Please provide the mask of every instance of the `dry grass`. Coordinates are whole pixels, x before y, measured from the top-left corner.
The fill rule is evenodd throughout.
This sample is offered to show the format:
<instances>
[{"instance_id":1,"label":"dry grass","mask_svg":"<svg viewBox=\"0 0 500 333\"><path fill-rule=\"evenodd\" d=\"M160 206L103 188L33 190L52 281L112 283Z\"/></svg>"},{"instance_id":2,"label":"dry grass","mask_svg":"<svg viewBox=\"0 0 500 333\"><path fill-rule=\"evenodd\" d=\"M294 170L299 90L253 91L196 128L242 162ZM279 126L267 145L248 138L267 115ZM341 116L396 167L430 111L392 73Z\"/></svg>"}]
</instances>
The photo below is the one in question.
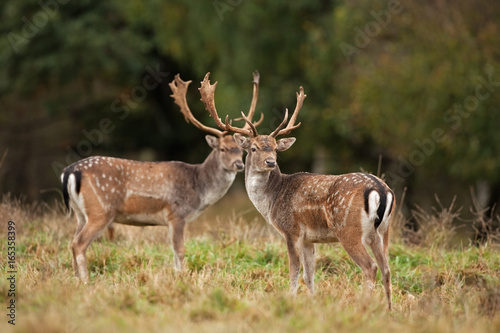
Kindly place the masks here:
<instances>
[{"instance_id":1,"label":"dry grass","mask_svg":"<svg viewBox=\"0 0 500 333\"><path fill-rule=\"evenodd\" d=\"M103 237L95 241L88 251L92 283L84 287L73 277L69 245L75 227L73 219L64 215L61 207L51 208L41 205L29 206L6 197L0 205L2 224L11 219L16 221L18 278L17 285L17 326L8 325L4 315L0 325L0 332L214 332L279 332L327 331L348 332L383 331L428 332L500 332L500 252L492 246L451 247L444 243L452 238L446 235L447 228L437 227L434 233L424 237L418 246L405 245L394 229L390 255L394 293L394 310L388 313L380 281L370 299L364 298L362 274L339 245L317 245L316 296L308 296L305 286L301 286L296 300L288 296L288 273L286 249L283 240L248 206L244 196L240 198L233 195L230 202L226 199L190 225L187 232L186 272L177 275L172 268L172 256L166 228L155 227L143 228L117 226L117 239L111 243ZM446 226L457 211L451 207L430 213L420 212L422 218ZM8 285L5 279L0 279L1 304L7 304ZM1 241L1 265L5 267L6 241ZM0 229L0 237L6 238L6 227ZM440 242L432 242L434 234Z\"/></svg>"}]
</instances>

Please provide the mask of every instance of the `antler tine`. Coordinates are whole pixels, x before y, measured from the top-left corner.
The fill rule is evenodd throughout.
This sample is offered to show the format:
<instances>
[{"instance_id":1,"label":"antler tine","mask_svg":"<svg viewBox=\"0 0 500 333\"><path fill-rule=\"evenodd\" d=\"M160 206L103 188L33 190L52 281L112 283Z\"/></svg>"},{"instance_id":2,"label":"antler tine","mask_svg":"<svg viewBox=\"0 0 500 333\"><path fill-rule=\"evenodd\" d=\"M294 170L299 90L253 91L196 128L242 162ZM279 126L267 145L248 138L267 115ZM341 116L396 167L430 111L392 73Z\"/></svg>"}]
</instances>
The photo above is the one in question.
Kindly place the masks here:
<instances>
[{"instance_id":1,"label":"antler tine","mask_svg":"<svg viewBox=\"0 0 500 333\"><path fill-rule=\"evenodd\" d=\"M228 120L228 116L226 116L226 125L227 129L236 133L238 133L250 136L250 137L254 137L258 136L258 135L257 131L253 123L247 118L243 112L241 112L243 121L244 119L247 125L248 123L248 128L244 127L245 128L241 128L233 127L231 124ZM239 118L237 119L241 119L242 118Z\"/></svg>"},{"instance_id":2,"label":"antler tine","mask_svg":"<svg viewBox=\"0 0 500 333\"><path fill-rule=\"evenodd\" d=\"M259 119L257 122L252 122L252 124L255 128L261 124L263 122L264 118L264 114L262 112ZM245 119L242 117L241 117L233 119L236 121L241 121ZM244 128L246 129L250 129L250 126L247 124L245 124ZM247 118L248 120L248 117Z\"/></svg>"},{"instance_id":3,"label":"antler tine","mask_svg":"<svg viewBox=\"0 0 500 333\"><path fill-rule=\"evenodd\" d=\"M263 122L264 118L264 114L262 112L260 118L257 122L255 122L252 124L256 127L258 126Z\"/></svg>"},{"instance_id":4,"label":"antler tine","mask_svg":"<svg viewBox=\"0 0 500 333\"><path fill-rule=\"evenodd\" d=\"M257 132L256 127L260 125L263 122L264 116L261 112L260 119L256 122L252 123L252 121L255 111L258 98L260 74L256 69L253 73L253 92L251 104L248 114L248 116L236 118L235 121L245 120L245 124L243 128L245 130L251 131L255 137L258 135Z\"/></svg>"},{"instance_id":5,"label":"antler tine","mask_svg":"<svg viewBox=\"0 0 500 333\"><path fill-rule=\"evenodd\" d=\"M286 107L285 111L285 115L283 120L280 124L270 135L272 137L277 137L275 136L279 135L280 130L284 127L288 119L288 110Z\"/></svg>"},{"instance_id":6,"label":"antler tine","mask_svg":"<svg viewBox=\"0 0 500 333\"><path fill-rule=\"evenodd\" d=\"M253 92L251 104L248 114L247 118L251 121L252 121L255 111L258 98L259 87L260 75L259 73L256 69L253 73ZM247 126L248 122L245 126L246 128Z\"/></svg>"},{"instance_id":7,"label":"antler tine","mask_svg":"<svg viewBox=\"0 0 500 333\"><path fill-rule=\"evenodd\" d=\"M216 86L218 82L217 81L213 84L210 84L209 76L211 72L208 72L205 76L203 81L201 83L201 87L197 89L199 89L201 96L201 101L203 101L205 108L210 114L218 127L227 132L227 126L223 123L219 117L215 106L214 95Z\"/></svg>"},{"instance_id":8,"label":"antler tine","mask_svg":"<svg viewBox=\"0 0 500 333\"><path fill-rule=\"evenodd\" d=\"M280 129L279 131L275 130L272 134L273 138L279 135L284 135L288 134L293 130L299 127L301 125L300 121L296 126L295 124L298 114L301 109L303 105L304 99L308 96L304 94L304 90L302 86L299 89L300 93L296 93L297 97L297 102L296 107L288 124L285 129ZM280 125L278 128L282 127Z\"/></svg>"},{"instance_id":9,"label":"antler tine","mask_svg":"<svg viewBox=\"0 0 500 333\"><path fill-rule=\"evenodd\" d=\"M173 93L173 94L170 96L174 98L174 102L180 107L181 114L182 113L187 123L191 122L195 126L200 129L214 135L221 137L225 134L224 133L214 128L209 127L204 125L195 118L192 113L188 105L186 98L187 89L189 85L192 81L184 81L181 79L179 74L177 74L172 82L168 83Z\"/></svg>"},{"instance_id":10,"label":"antler tine","mask_svg":"<svg viewBox=\"0 0 500 333\"><path fill-rule=\"evenodd\" d=\"M250 132L251 130L251 135L249 136L256 137L258 136L258 133L256 129L255 124L252 123L251 119L245 116L243 112L241 112L243 118L250 129L249 131L246 126L242 129L246 130L245 129ZM262 122L263 118L263 116L262 114L260 122Z\"/></svg>"},{"instance_id":11,"label":"antler tine","mask_svg":"<svg viewBox=\"0 0 500 333\"><path fill-rule=\"evenodd\" d=\"M210 73L208 72L205 76L204 80L201 83L201 87L199 88L201 95L201 99L205 105L206 109L214 119L218 127L226 131L231 131L235 133L239 133L245 135L253 136L257 136L256 130L250 120L250 128L238 128L232 126L228 116L226 116L225 123L224 125L219 117L215 107L214 97L215 89L217 82L212 85L210 83L209 77ZM245 120L248 124L248 118L242 113Z\"/></svg>"}]
</instances>

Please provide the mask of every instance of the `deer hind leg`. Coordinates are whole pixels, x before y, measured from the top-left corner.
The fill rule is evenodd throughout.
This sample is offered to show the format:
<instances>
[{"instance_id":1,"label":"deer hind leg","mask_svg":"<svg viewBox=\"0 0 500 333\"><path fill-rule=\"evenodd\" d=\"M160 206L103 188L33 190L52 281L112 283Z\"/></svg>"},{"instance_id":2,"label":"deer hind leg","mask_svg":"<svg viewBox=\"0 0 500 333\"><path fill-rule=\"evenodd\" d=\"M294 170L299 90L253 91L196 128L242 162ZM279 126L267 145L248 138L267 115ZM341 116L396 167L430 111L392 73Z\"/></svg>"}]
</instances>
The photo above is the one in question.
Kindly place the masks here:
<instances>
[{"instance_id":1,"label":"deer hind leg","mask_svg":"<svg viewBox=\"0 0 500 333\"><path fill-rule=\"evenodd\" d=\"M367 251L367 250L361 239L357 240L351 240L352 241L346 243L341 241L341 243L346 251L356 264L362 269L364 276L365 280L365 284L367 291L372 292L375 283L377 268L377 266L372 258Z\"/></svg>"},{"instance_id":2,"label":"deer hind leg","mask_svg":"<svg viewBox=\"0 0 500 333\"><path fill-rule=\"evenodd\" d=\"M298 280L300 272L299 242L297 238L294 238L290 236L287 236L286 239L289 261L290 290L290 294L294 296L297 294L298 284Z\"/></svg>"},{"instance_id":3,"label":"deer hind leg","mask_svg":"<svg viewBox=\"0 0 500 333\"><path fill-rule=\"evenodd\" d=\"M302 248L301 255L301 259L303 267L303 274L304 280L311 294L314 294L314 283L315 261L315 243L304 243Z\"/></svg>"},{"instance_id":4,"label":"deer hind leg","mask_svg":"<svg viewBox=\"0 0 500 333\"><path fill-rule=\"evenodd\" d=\"M83 211L77 206L72 206L73 210L75 213L75 218L77 223L77 227L74 236L74 240L77 236L81 231L85 225L87 220L87 218ZM74 271L76 277L80 277L77 263L76 258L73 254L73 256L72 263Z\"/></svg>"},{"instance_id":5,"label":"deer hind leg","mask_svg":"<svg viewBox=\"0 0 500 333\"><path fill-rule=\"evenodd\" d=\"M380 269L388 304L389 309L393 308L392 307L392 293L391 274L388 262L388 230L383 234L383 239L379 236L375 239L371 245L372 250L378 265Z\"/></svg>"},{"instance_id":6,"label":"deer hind leg","mask_svg":"<svg viewBox=\"0 0 500 333\"><path fill-rule=\"evenodd\" d=\"M183 270L184 263L185 249L184 239L185 219L179 219L173 221L170 226L170 235L173 249L174 253L174 269L179 272Z\"/></svg>"},{"instance_id":7,"label":"deer hind leg","mask_svg":"<svg viewBox=\"0 0 500 333\"><path fill-rule=\"evenodd\" d=\"M89 275L87 267L86 251L91 242L98 236L100 232L104 230L108 224L112 221L113 217L102 214L103 215L89 216L87 222L79 232L75 236L71 244L72 249L74 266L76 267L75 273L76 271L83 283L88 283L89 279Z\"/></svg>"}]
</instances>

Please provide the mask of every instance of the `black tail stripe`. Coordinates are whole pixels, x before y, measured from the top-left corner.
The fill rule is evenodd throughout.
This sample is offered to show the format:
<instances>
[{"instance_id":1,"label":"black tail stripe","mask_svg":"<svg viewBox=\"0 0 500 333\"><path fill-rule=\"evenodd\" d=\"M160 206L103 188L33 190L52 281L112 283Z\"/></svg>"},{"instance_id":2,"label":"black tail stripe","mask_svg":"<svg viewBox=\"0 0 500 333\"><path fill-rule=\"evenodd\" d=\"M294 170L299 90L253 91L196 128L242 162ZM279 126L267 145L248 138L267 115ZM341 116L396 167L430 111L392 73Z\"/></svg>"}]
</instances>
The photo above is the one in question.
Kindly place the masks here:
<instances>
[{"instance_id":1,"label":"black tail stripe","mask_svg":"<svg viewBox=\"0 0 500 333\"><path fill-rule=\"evenodd\" d=\"M364 192L364 205L365 211L368 215L369 213L369 195L373 188L366 188Z\"/></svg>"},{"instance_id":2,"label":"black tail stripe","mask_svg":"<svg viewBox=\"0 0 500 333\"><path fill-rule=\"evenodd\" d=\"M76 185L76 193L79 194L80 192L81 186L81 182L82 174L80 170L75 170L74 172L72 168L65 170L63 176L62 188L64 201L66 207L69 213L70 206L69 208L69 200L68 183L68 179L71 174L75 175Z\"/></svg>"},{"instance_id":3,"label":"black tail stripe","mask_svg":"<svg viewBox=\"0 0 500 333\"><path fill-rule=\"evenodd\" d=\"M79 194L81 189L81 184L82 174L80 170L77 170L72 173L75 175L76 181L76 193Z\"/></svg>"},{"instance_id":4,"label":"black tail stripe","mask_svg":"<svg viewBox=\"0 0 500 333\"><path fill-rule=\"evenodd\" d=\"M378 227L381 223L383 219L384 213L386 208L386 204L387 198L386 193L382 192L383 193L379 192L380 198L380 204L377 211L377 217L374 224L376 230Z\"/></svg>"},{"instance_id":5,"label":"black tail stripe","mask_svg":"<svg viewBox=\"0 0 500 333\"><path fill-rule=\"evenodd\" d=\"M62 190L63 193L64 203L66 207L68 212L69 212L69 195L67 186L68 180L70 173L71 172L65 171L63 175Z\"/></svg>"}]
</instances>

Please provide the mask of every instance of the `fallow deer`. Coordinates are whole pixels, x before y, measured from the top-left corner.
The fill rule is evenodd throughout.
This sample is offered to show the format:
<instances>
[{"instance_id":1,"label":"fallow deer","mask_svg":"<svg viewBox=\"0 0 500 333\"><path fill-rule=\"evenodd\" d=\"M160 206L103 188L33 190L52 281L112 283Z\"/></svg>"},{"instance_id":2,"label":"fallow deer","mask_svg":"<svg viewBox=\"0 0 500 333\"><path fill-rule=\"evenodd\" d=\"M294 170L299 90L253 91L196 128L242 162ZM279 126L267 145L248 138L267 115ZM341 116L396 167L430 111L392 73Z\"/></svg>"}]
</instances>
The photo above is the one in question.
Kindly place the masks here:
<instances>
[{"instance_id":1,"label":"fallow deer","mask_svg":"<svg viewBox=\"0 0 500 333\"><path fill-rule=\"evenodd\" d=\"M66 207L73 210L76 216L77 228L71 245L75 275L86 283L89 279L86 258L86 250L92 241L108 226L115 222L122 224L140 226L169 226L172 245L174 253L174 269L182 271L185 251L184 242L184 229L186 224L194 219L205 209L219 200L227 191L233 182L237 173L245 168L242 159L243 152L225 126L221 126L221 130L205 126L194 117L189 108L186 98L187 89L191 81L182 81L178 74L170 84L175 102L179 107L186 120L202 130L212 134L206 136L206 140L212 151L203 163L194 165L176 161L158 162L144 162L101 156L87 158L66 167L61 175L63 193ZM252 104L249 111L249 119L253 116L258 93L259 73L254 73ZM203 100L207 86L208 73L199 90Z\"/></svg>"},{"instance_id":2,"label":"fallow deer","mask_svg":"<svg viewBox=\"0 0 500 333\"><path fill-rule=\"evenodd\" d=\"M250 121L242 114L250 129L231 128L226 119L229 128L235 132L234 136L239 145L248 152L245 163L245 184L249 197L258 211L286 240L289 260L290 292L296 296L300 268L302 263L304 280L310 292L314 294L315 243L326 243L339 242L350 256L362 269L368 290L372 291L376 278L377 266L366 249L371 248L381 272L389 309L392 307L392 293L391 278L388 259L389 224L395 203L393 191L380 179L370 174L360 173L353 173L341 175L327 175L304 173L282 174L277 164L277 153L289 149L296 140L292 137L275 140L278 135L286 135L299 126L294 124L306 96L301 86L295 110L287 126L288 110L286 110L283 122L269 135L259 135ZM211 114L216 114L216 109L209 110ZM214 99L212 91L209 101Z\"/></svg>"}]
</instances>

